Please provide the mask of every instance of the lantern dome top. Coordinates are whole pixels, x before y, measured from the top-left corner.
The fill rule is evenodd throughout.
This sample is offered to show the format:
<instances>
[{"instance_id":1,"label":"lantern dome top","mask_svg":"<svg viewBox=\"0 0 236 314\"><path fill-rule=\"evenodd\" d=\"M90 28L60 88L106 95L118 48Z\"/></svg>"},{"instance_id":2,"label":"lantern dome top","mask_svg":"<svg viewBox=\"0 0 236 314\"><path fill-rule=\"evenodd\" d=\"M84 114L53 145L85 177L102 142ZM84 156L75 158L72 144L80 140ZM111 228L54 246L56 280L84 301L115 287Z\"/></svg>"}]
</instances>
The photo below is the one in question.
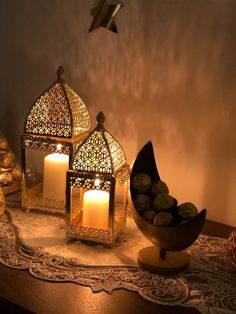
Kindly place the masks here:
<instances>
[{"instance_id":1,"label":"lantern dome top","mask_svg":"<svg viewBox=\"0 0 236 314\"><path fill-rule=\"evenodd\" d=\"M36 101L31 108L26 120L25 131L28 134L42 135L68 138L72 138L78 136L83 133L88 131L90 128L90 117L87 109L81 98L64 82L64 69L61 65L57 71L57 79Z\"/></svg>"},{"instance_id":2,"label":"lantern dome top","mask_svg":"<svg viewBox=\"0 0 236 314\"><path fill-rule=\"evenodd\" d=\"M125 154L119 143L115 139L104 127L105 116L104 116L103 112L99 112L97 116L97 125L87 138L79 145L74 155L72 166L74 170L94 172L97 173L102 173L115 174L118 170L127 165Z\"/></svg>"}]
</instances>

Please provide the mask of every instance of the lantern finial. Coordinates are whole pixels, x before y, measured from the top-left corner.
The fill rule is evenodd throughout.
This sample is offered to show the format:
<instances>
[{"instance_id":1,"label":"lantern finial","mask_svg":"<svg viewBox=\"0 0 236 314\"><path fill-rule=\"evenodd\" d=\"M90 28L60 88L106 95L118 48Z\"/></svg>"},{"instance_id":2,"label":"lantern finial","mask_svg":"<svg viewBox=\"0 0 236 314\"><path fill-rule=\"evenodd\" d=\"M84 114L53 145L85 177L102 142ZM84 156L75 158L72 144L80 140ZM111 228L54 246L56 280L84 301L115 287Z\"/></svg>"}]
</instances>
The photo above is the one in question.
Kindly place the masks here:
<instances>
[{"instance_id":1,"label":"lantern finial","mask_svg":"<svg viewBox=\"0 0 236 314\"><path fill-rule=\"evenodd\" d=\"M103 124L105 121L105 116L103 112L101 110L97 115L96 120L98 124L103 125Z\"/></svg>"},{"instance_id":2,"label":"lantern finial","mask_svg":"<svg viewBox=\"0 0 236 314\"><path fill-rule=\"evenodd\" d=\"M61 64L58 68L57 72L58 80L59 81L64 81L64 68Z\"/></svg>"}]
</instances>

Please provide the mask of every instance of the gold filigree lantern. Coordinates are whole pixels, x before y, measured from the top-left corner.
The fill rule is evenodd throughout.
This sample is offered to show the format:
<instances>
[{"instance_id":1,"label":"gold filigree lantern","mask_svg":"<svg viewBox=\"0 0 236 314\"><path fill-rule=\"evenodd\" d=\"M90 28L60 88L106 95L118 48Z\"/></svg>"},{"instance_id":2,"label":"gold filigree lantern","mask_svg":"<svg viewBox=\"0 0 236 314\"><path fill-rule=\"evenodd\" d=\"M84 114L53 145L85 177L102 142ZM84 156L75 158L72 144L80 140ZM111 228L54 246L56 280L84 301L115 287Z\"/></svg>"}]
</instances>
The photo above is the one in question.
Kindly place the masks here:
<instances>
[{"instance_id":1,"label":"gold filigree lantern","mask_svg":"<svg viewBox=\"0 0 236 314\"><path fill-rule=\"evenodd\" d=\"M78 147L73 158L70 170L67 173L67 237L101 243L111 246L125 226L127 202L126 193L127 195L128 167L125 155L120 145L114 138L104 127L105 116L101 111L97 116L97 126L83 142Z\"/></svg>"},{"instance_id":2,"label":"gold filigree lantern","mask_svg":"<svg viewBox=\"0 0 236 314\"><path fill-rule=\"evenodd\" d=\"M38 209L42 211L58 213L65 213L66 187L66 173L69 168L70 160L79 144L88 134L90 127L90 117L85 105L78 95L64 82L64 68L60 66L57 72L58 78L38 99L33 105L28 115L26 120L24 133L22 137L22 168L23 172L22 179L22 206L28 209Z\"/></svg>"}]
</instances>

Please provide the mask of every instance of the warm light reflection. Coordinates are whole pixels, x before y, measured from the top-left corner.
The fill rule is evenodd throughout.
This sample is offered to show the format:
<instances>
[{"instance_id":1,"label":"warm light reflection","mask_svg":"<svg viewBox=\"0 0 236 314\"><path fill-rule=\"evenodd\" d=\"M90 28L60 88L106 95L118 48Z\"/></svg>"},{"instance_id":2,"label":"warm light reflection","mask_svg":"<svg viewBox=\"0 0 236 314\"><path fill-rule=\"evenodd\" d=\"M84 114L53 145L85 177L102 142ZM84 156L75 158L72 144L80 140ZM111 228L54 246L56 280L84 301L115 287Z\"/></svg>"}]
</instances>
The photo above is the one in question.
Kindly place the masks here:
<instances>
[{"instance_id":1,"label":"warm light reflection","mask_svg":"<svg viewBox=\"0 0 236 314\"><path fill-rule=\"evenodd\" d=\"M94 185L95 187L99 187L101 182L101 181L98 177L96 180L95 178Z\"/></svg>"},{"instance_id":2,"label":"warm light reflection","mask_svg":"<svg viewBox=\"0 0 236 314\"><path fill-rule=\"evenodd\" d=\"M58 143L60 144L57 144L56 149L57 147L57 151L61 151L62 147L62 144Z\"/></svg>"}]
</instances>

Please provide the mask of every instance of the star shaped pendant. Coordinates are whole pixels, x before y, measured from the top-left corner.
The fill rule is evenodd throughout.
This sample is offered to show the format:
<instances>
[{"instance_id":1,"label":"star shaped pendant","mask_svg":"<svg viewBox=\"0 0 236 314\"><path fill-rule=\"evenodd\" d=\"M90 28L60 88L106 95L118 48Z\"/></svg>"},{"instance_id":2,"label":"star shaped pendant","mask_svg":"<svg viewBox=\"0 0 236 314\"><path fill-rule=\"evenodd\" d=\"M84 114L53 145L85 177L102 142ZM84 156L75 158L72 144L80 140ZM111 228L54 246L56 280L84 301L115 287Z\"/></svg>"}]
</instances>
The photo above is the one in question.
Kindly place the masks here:
<instances>
[{"instance_id":1,"label":"star shaped pendant","mask_svg":"<svg viewBox=\"0 0 236 314\"><path fill-rule=\"evenodd\" d=\"M88 32L90 32L100 27L103 27L113 32L118 33L118 32L114 19L117 14L123 6L123 4L118 1L115 1L119 3L117 3L113 2L109 4L108 2L110 2L107 0L99 0L97 4L91 11L91 15L93 16L93 20L91 24Z\"/></svg>"}]
</instances>

